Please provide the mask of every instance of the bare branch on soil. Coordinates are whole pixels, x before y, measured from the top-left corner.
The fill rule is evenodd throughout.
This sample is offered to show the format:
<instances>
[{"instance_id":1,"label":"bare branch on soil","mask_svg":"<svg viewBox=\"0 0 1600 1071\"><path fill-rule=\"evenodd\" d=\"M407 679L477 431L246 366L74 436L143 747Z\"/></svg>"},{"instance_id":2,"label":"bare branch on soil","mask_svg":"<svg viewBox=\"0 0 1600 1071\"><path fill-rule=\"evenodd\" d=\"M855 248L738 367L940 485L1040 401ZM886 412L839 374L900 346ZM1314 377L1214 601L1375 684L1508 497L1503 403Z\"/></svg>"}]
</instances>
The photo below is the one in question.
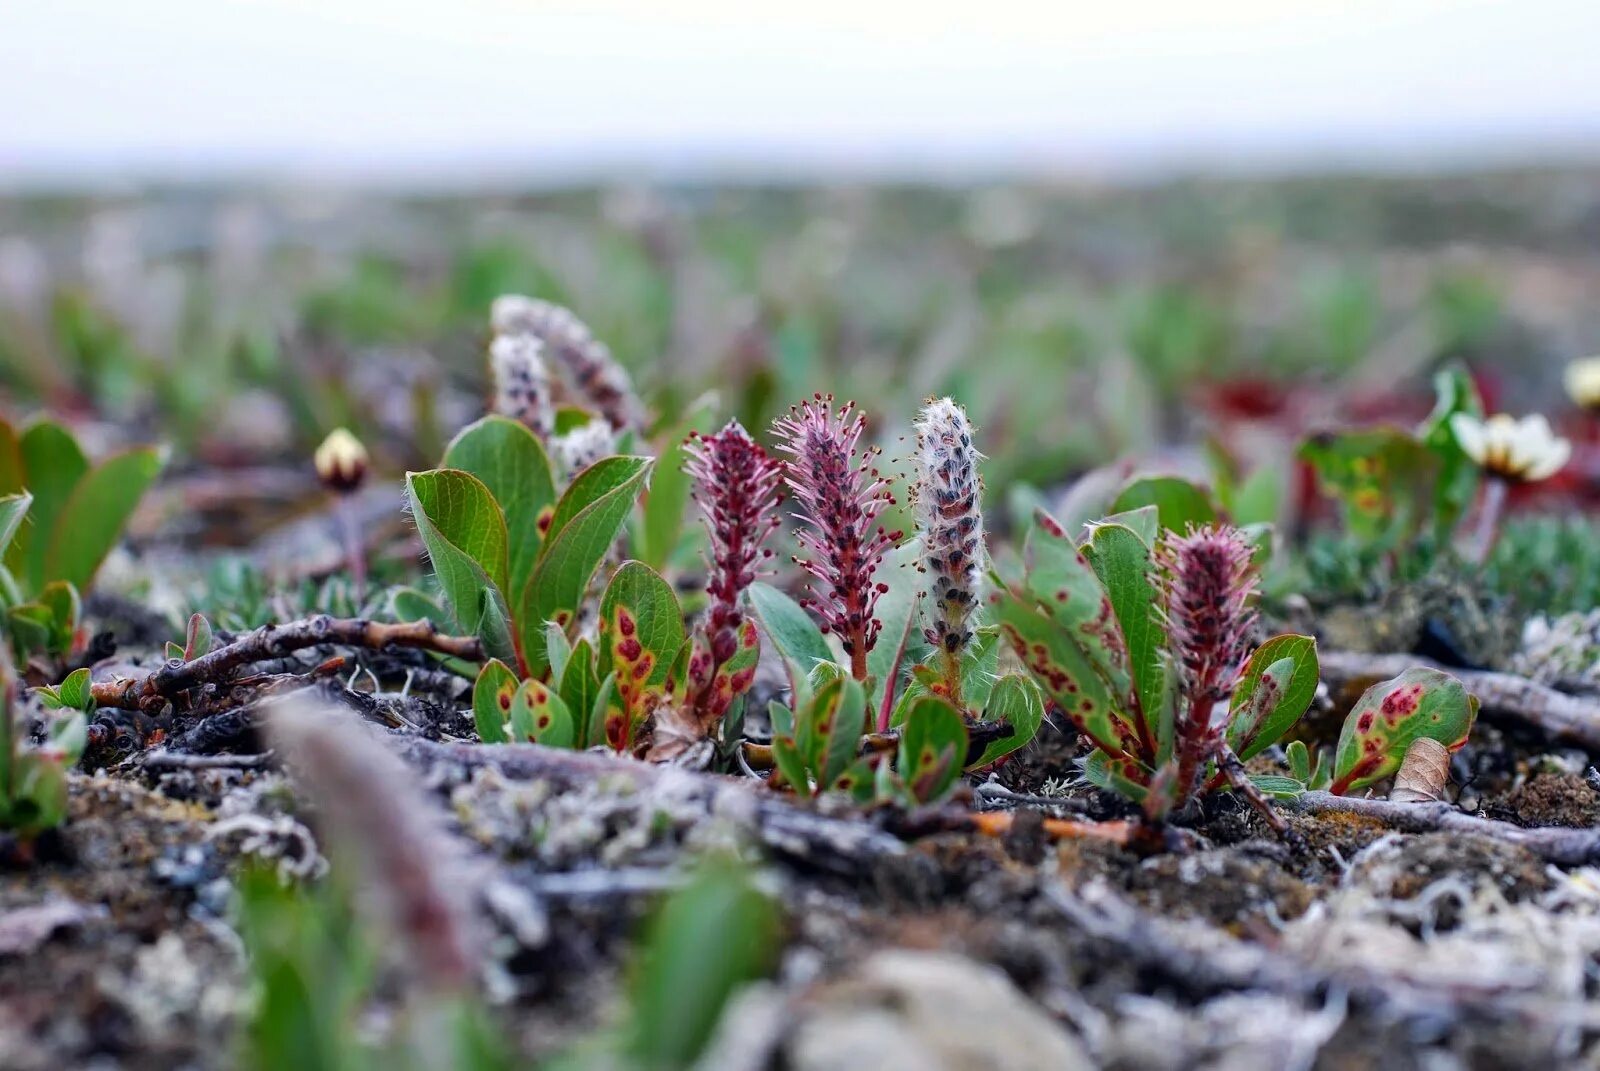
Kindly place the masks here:
<instances>
[{"instance_id":1,"label":"bare branch on soil","mask_svg":"<svg viewBox=\"0 0 1600 1071\"><path fill-rule=\"evenodd\" d=\"M480 660L484 655L478 638L442 635L430 621L388 624L361 619L340 619L320 615L286 624L265 626L217 649L189 661L171 660L146 677L94 683L90 688L95 701L99 706L138 709L146 700L170 698L198 686L228 682L235 671L247 666L281 657L294 651L325 645L339 645L379 650L390 647L420 648L468 660Z\"/></svg>"},{"instance_id":2,"label":"bare branch on soil","mask_svg":"<svg viewBox=\"0 0 1600 1071\"><path fill-rule=\"evenodd\" d=\"M1282 805L1312 814L1352 814L1376 819L1400 831L1414 833L1438 831L1485 835L1524 847L1547 861L1563 865L1582 865L1600 863L1600 830L1559 827L1529 828L1465 813L1446 803L1401 803L1385 800L1339 796L1323 791L1310 791Z\"/></svg>"}]
</instances>

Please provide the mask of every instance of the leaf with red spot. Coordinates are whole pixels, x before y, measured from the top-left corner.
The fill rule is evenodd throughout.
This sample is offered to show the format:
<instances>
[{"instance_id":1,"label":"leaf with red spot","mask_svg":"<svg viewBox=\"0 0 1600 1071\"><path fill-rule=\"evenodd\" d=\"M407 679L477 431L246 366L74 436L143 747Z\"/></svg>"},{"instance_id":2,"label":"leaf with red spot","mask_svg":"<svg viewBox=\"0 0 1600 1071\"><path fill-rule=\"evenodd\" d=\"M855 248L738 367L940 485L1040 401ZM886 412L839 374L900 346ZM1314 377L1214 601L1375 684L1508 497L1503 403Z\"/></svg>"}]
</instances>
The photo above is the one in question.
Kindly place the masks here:
<instances>
[{"instance_id":1,"label":"leaf with red spot","mask_svg":"<svg viewBox=\"0 0 1600 1071\"><path fill-rule=\"evenodd\" d=\"M1130 695L1132 684L1127 641L1110 597L1100 575L1061 524L1040 509L1036 515L1024 543L1025 589L1082 651L1089 666L1102 678L1109 693L1120 698Z\"/></svg>"},{"instance_id":2,"label":"leaf with red spot","mask_svg":"<svg viewBox=\"0 0 1600 1071\"><path fill-rule=\"evenodd\" d=\"M1065 717L1096 745L1112 753L1138 752L1138 730L1121 708L1121 700L1110 695L1102 677L1093 670L1085 653L1069 633L1025 600L1007 592L1000 594L997 605L999 627L1023 663Z\"/></svg>"},{"instance_id":3,"label":"leaf with red spot","mask_svg":"<svg viewBox=\"0 0 1600 1071\"><path fill-rule=\"evenodd\" d=\"M939 697L925 696L917 701L908 713L901 735L896 770L908 796L916 804L929 804L942 799L956 783L968 748L968 733L961 715L951 703Z\"/></svg>"},{"instance_id":4,"label":"leaf with red spot","mask_svg":"<svg viewBox=\"0 0 1600 1071\"><path fill-rule=\"evenodd\" d=\"M838 677L826 682L817 688L806 717L799 726L799 743L819 786L829 789L859 755L861 738L865 729L866 693L860 682L848 677Z\"/></svg>"},{"instance_id":5,"label":"leaf with red spot","mask_svg":"<svg viewBox=\"0 0 1600 1071\"><path fill-rule=\"evenodd\" d=\"M1227 743L1246 761L1278 741L1303 715L1314 697L1319 679L1319 665L1315 640L1308 636L1285 634L1268 639L1252 655L1231 700Z\"/></svg>"},{"instance_id":6,"label":"leaf with red spot","mask_svg":"<svg viewBox=\"0 0 1600 1071\"><path fill-rule=\"evenodd\" d=\"M506 728L518 682L515 674L506 664L497 659L491 659L481 668L474 687L472 704L475 724L481 740L486 744L505 743L509 741Z\"/></svg>"},{"instance_id":7,"label":"leaf with red spot","mask_svg":"<svg viewBox=\"0 0 1600 1071\"><path fill-rule=\"evenodd\" d=\"M734 654L714 671L696 692L700 699L700 716L710 726L721 720L737 697L746 693L751 688L760 654L760 644L758 631L753 620L746 618L739 626ZM697 645L689 661L701 654L704 648Z\"/></svg>"},{"instance_id":8,"label":"leaf with red spot","mask_svg":"<svg viewBox=\"0 0 1600 1071\"><path fill-rule=\"evenodd\" d=\"M1454 676L1429 668L1415 667L1388 681L1374 685L1363 694L1346 717L1337 748L1331 792L1341 794L1360 789L1395 773L1412 743L1423 736L1434 739L1453 752L1466 743L1479 703Z\"/></svg>"},{"instance_id":9,"label":"leaf with red spot","mask_svg":"<svg viewBox=\"0 0 1600 1071\"><path fill-rule=\"evenodd\" d=\"M629 741L652 708L667 691L667 684L686 638L680 607L670 585L644 563L629 561L617 570L602 596L599 622L597 674L615 676L615 702L627 719L626 736Z\"/></svg>"},{"instance_id":10,"label":"leaf with red spot","mask_svg":"<svg viewBox=\"0 0 1600 1071\"><path fill-rule=\"evenodd\" d=\"M512 699L509 722L512 741L537 743L552 747L569 748L575 745L576 735L574 721L565 703L556 691L542 681L525 680L517 689Z\"/></svg>"},{"instance_id":11,"label":"leaf with red spot","mask_svg":"<svg viewBox=\"0 0 1600 1071\"><path fill-rule=\"evenodd\" d=\"M577 609L599 565L623 529L650 470L650 458L615 456L605 458L581 472L557 502L545 537L523 588L516 595L516 623L529 675L542 676L546 668L545 622L555 620L569 629L577 617Z\"/></svg>"}]
</instances>

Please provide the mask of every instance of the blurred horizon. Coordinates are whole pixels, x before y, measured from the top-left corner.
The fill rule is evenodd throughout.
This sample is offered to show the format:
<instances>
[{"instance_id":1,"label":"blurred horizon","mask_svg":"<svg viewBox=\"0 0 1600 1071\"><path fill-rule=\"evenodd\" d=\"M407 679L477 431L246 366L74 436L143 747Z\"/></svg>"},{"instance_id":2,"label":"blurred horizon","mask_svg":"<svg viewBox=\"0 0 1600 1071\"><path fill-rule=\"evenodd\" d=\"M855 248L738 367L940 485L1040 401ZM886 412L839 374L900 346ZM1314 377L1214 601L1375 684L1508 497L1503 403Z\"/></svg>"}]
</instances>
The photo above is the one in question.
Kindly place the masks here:
<instances>
[{"instance_id":1,"label":"blurred horizon","mask_svg":"<svg viewBox=\"0 0 1600 1071\"><path fill-rule=\"evenodd\" d=\"M721 0L686 0L667 13L630 3L527 3L475 0L450 5L354 0L323 7L301 0L168 0L131 9L95 0L13 8L0 38L0 96L19 105L0 110L0 190L15 192L154 184L285 184L464 190L623 181L740 182L1146 179L1193 174L1454 170L1586 165L1600 161L1600 80L1589 76L1591 43L1600 33L1600 5L1564 0L1519 4L1407 0L1349 2L1225 0L1199 11L1183 3L1071 4L1040 12L1010 0L973 8L824 1L798 11L758 12Z\"/></svg>"}]
</instances>

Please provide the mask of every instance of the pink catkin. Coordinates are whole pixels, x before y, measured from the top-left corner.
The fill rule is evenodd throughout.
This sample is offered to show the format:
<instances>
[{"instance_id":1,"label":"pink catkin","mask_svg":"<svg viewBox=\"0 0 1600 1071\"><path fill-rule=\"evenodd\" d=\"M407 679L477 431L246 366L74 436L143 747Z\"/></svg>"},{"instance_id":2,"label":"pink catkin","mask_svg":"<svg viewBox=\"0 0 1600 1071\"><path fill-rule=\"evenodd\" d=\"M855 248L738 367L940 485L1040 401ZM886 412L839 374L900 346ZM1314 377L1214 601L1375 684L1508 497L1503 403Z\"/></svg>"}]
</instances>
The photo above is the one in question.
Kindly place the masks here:
<instances>
[{"instance_id":1,"label":"pink catkin","mask_svg":"<svg viewBox=\"0 0 1600 1071\"><path fill-rule=\"evenodd\" d=\"M703 628L715 667L726 663L735 653L738 629L744 619L739 603L740 596L761 573L763 563L774 553L763 545L780 523L778 507L782 497L782 463L768 454L737 421L732 421L712 436L695 435L686 449L690 457L684 468L694 482L693 496L702 512L709 539L707 592L712 602Z\"/></svg>"},{"instance_id":2,"label":"pink catkin","mask_svg":"<svg viewBox=\"0 0 1600 1071\"><path fill-rule=\"evenodd\" d=\"M874 524L878 517L895 500L888 484L873 465L877 449L856 452L866 421L850 402L834 410L832 395L818 394L774 422L774 429L783 441L780 449L791 456L785 466L785 478L809 527L795 533L804 554L794 559L815 581L802 604L819 618L824 631L836 632L851 659L854 676L865 676L865 656L875 643L882 625L874 616L877 600L888 587L873 578L885 555L901 535Z\"/></svg>"},{"instance_id":3,"label":"pink catkin","mask_svg":"<svg viewBox=\"0 0 1600 1071\"><path fill-rule=\"evenodd\" d=\"M1159 550L1165 570L1164 611L1172 650L1176 655L1183 692L1191 702L1204 698L1214 701L1226 698L1232 691L1250 646L1256 620L1253 604L1259 580L1253 564L1253 548L1238 529L1225 526L1204 526L1181 535L1169 531Z\"/></svg>"},{"instance_id":4,"label":"pink catkin","mask_svg":"<svg viewBox=\"0 0 1600 1071\"><path fill-rule=\"evenodd\" d=\"M1258 619L1253 605L1258 583L1251 544L1238 529L1228 526L1191 527L1184 535L1168 531L1157 552L1163 568L1163 615L1184 701L1175 725L1176 749L1178 755L1177 788L1181 799L1193 792L1202 764L1216 757L1222 745L1222 726L1213 715L1218 703L1226 701L1240 677Z\"/></svg>"}]
</instances>

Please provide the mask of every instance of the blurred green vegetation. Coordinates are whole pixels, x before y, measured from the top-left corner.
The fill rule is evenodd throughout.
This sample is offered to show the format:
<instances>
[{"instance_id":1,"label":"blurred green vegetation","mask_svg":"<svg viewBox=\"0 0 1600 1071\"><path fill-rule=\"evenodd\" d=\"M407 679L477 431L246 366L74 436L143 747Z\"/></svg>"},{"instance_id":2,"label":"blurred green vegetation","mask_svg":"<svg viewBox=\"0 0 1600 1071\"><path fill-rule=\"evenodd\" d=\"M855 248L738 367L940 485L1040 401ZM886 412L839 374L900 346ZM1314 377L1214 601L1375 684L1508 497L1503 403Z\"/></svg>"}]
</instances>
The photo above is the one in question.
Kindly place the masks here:
<instances>
[{"instance_id":1,"label":"blurred green vegetation","mask_svg":"<svg viewBox=\"0 0 1600 1071\"><path fill-rule=\"evenodd\" d=\"M189 455L211 460L306 450L330 425L351 423L397 466L430 463L453 428L450 398L477 399L485 383L481 350L489 302L501 292L526 292L571 306L631 369L665 424L708 387L720 391L722 409L758 429L793 400L821 389L860 399L882 428L899 427L927 394L958 395L984 430L991 488L1021 480L1049 486L1074 470L1193 436L1195 391L1210 384L1350 380L1400 339L1415 375L1450 356L1485 352L1506 322L1496 272L1459 252L1463 241L1498 239L1503 231L1559 243L1564 236L1523 200L1513 176L1500 184L1411 180L1187 181L1149 187L570 190L518 197L403 198L155 191L126 200L0 199L0 386L12 407L47 406L157 425Z\"/></svg>"}]
</instances>

